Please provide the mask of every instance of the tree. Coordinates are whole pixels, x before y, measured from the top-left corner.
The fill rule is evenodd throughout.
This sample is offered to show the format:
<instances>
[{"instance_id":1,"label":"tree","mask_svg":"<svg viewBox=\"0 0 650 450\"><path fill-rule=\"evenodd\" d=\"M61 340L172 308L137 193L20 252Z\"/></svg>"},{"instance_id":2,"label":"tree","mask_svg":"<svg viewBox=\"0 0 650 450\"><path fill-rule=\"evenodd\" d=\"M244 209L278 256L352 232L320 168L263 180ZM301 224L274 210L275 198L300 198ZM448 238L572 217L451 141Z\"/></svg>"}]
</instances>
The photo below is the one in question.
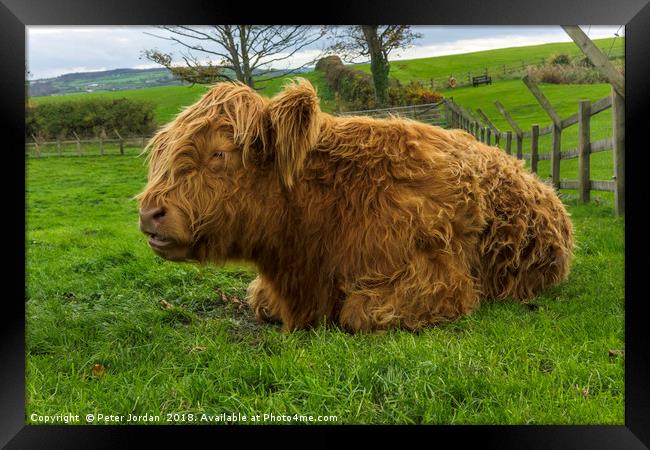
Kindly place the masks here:
<instances>
[{"instance_id":1,"label":"tree","mask_svg":"<svg viewBox=\"0 0 650 450\"><path fill-rule=\"evenodd\" d=\"M390 70L389 55L392 51L409 47L415 39L421 38L421 34L413 32L410 26L402 25L357 25L345 27L336 28L334 32L334 43L328 47L328 52L338 54L345 62L351 62L360 57L370 57L370 61L376 100L379 106L386 106L388 102L388 75Z\"/></svg>"},{"instance_id":2,"label":"tree","mask_svg":"<svg viewBox=\"0 0 650 450\"><path fill-rule=\"evenodd\" d=\"M216 25L207 27L169 26L157 27L170 33L166 36L154 35L159 38L179 44L184 50L181 54L184 64L179 66L174 64L173 55L153 49L143 51L144 57L165 67L178 77L191 83L205 84L234 78L254 88L257 76L257 82L266 81L295 72L313 63L315 58L289 70L284 70L273 75L276 70L273 66L288 60L301 50L320 39L325 33L326 29L309 26Z\"/></svg>"}]
</instances>

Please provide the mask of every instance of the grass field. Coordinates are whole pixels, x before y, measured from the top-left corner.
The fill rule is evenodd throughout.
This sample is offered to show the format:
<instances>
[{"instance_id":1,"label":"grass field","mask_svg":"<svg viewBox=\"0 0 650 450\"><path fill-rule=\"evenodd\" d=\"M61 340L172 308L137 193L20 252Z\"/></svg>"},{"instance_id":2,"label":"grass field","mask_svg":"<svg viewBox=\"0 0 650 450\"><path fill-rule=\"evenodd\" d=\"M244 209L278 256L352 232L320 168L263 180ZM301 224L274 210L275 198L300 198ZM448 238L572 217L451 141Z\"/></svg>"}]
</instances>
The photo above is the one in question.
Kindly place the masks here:
<instances>
[{"instance_id":1,"label":"grass field","mask_svg":"<svg viewBox=\"0 0 650 450\"><path fill-rule=\"evenodd\" d=\"M30 101L36 105L51 102L58 102L96 98L125 98L152 101L156 106L154 113L154 120L159 124L163 124L171 120L185 107L194 103L207 91L208 87L199 85L191 86L170 86L124 91L70 94L61 96L31 97ZM318 72L309 72L299 76L309 79L318 90L321 100L321 107L326 111L334 111L334 105L333 96L327 88L323 75ZM293 77L280 77L267 81L258 82L259 91L262 95L271 96L280 91L283 84L288 82Z\"/></svg>"},{"instance_id":2,"label":"grass field","mask_svg":"<svg viewBox=\"0 0 650 450\"><path fill-rule=\"evenodd\" d=\"M565 53L578 57L579 51L574 43L554 43L542 45L510 48L463 54L393 62L390 76L405 82L413 79L426 80L456 73L479 72L488 67L494 73L505 64L509 66L525 62L534 63L555 53ZM511 128L497 111L494 101L499 100L510 112L522 129L527 130L534 124L544 127L551 121L520 79L497 80L491 85L442 90L443 94L462 106L474 110L480 107L501 131L505 131ZM207 89L202 86L172 86L131 91L32 98L34 104L100 96L137 98L151 101L156 104L155 119L160 125L169 121L183 108L195 102ZM567 117L577 112L578 101L582 99L597 101L610 93L611 87L606 84L582 85L561 85L543 84L539 86L562 118ZM332 112L336 109L333 93L329 89L321 72L309 72L301 75L311 81L318 90L323 111ZM612 151L591 155L591 180L610 180L612 175ZM611 111L607 110L591 118L591 139L596 140L611 136ZM624 52L624 38L595 40L597 46L614 56L622 56ZM292 77L288 76L258 83L261 95L272 96ZM578 142L578 129L575 125L563 131L562 150L576 149ZM550 134L539 137L539 154L549 153L552 145ZM542 177L550 177L550 161L539 161L538 172ZM577 174L577 159L561 162ZM523 141L524 153L530 153L530 138ZM359 69L369 71L368 65L357 65Z\"/></svg>"},{"instance_id":3,"label":"grass field","mask_svg":"<svg viewBox=\"0 0 650 450\"><path fill-rule=\"evenodd\" d=\"M494 77L502 75L503 66L512 67L520 67L522 63L526 65L537 64L556 53L568 54L572 57L584 57L574 42L566 42L520 47L514 47L454 55L450 55L412 60L403 60L391 62L390 76L404 82L412 80L419 80L427 82L433 78L445 78L453 76L462 81L468 81L468 71L475 75L484 73L487 67L489 73ZM592 41L604 52L612 57L624 57L624 38L605 38ZM354 67L370 73L370 64L361 64ZM436 89L442 89L438 85Z\"/></svg>"},{"instance_id":4,"label":"grass field","mask_svg":"<svg viewBox=\"0 0 650 450\"><path fill-rule=\"evenodd\" d=\"M521 80L503 80L493 84L477 88L469 87L451 90L444 93L463 107L472 109L481 108L501 131L511 129L495 107L494 101L499 100L512 114L524 130L528 130L535 123L543 127L549 124L550 120ZM87 98L91 96L124 95L151 100L155 98L159 105L156 111L157 120L161 123L172 119L182 108L196 101L205 91L204 87L196 86L192 88L184 87L168 87L129 91L121 93L76 94L58 97L37 97L36 101L59 101L66 98ZM605 84L583 85L556 85L544 84L540 87L562 118L567 117L577 112L578 101L582 99L597 101L610 93L610 86ZM591 155L591 178L595 180L610 180L612 175L612 155L610 151ZM592 139L596 140L611 136L611 110L606 110L592 117L591 130ZM330 111L334 108L334 100L320 73L312 72L305 75L318 89L323 110ZM563 131L562 149L566 150L578 147L578 129L575 125ZM268 83L264 92L271 94L278 91L287 80L282 77ZM577 159L562 161L562 166L567 168L571 179L577 179ZM540 154L549 153L551 149L551 135L540 136L539 145ZM539 161L538 172L542 177L550 177L550 161ZM530 153L530 141L527 137L524 141L524 153ZM77 150L70 147L70 154Z\"/></svg>"},{"instance_id":5,"label":"grass field","mask_svg":"<svg viewBox=\"0 0 650 450\"><path fill-rule=\"evenodd\" d=\"M397 61L392 63L390 76L405 82L412 79L426 80L459 72L482 71L486 67L500 68L504 65L520 64L522 60L534 63L555 53L565 53L578 57L579 51L574 43L555 43L542 45L510 48L413 60ZM491 85L440 90L444 95L452 98L463 107L474 109L481 108L501 130L511 129L493 104L495 100L501 101L521 126L527 130L535 123L543 127L551 122L520 79L497 80ZM160 124L168 122L184 107L196 101L207 89L202 86L173 86L129 91L44 97L35 97L31 100L36 104L94 97L98 96L115 98L124 97L149 100L156 104L155 119ZM608 84L582 85L561 85L541 84L542 89L562 118L576 113L579 99L598 100L611 92ZM299 75L310 80L317 89L321 98L322 111L332 112L336 109L333 93L329 90L322 73L313 71ZM596 140L611 135L611 117L608 110L592 118L592 135ZM613 55L624 55L624 38L595 40L598 46ZM267 82L257 82L261 95L273 96L292 76L277 78ZM563 150L577 147L577 126L564 131ZM550 135L540 136L540 153L547 152L550 147ZM370 71L368 65L357 65L358 69ZM530 145L527 139L523 148L528 149Z\"/></svg>"},{"instance_id":6,"label":"grass field","mask_svg":"<svg viewBox=\"0 0 650 450\"><path fill-rule=\"evenodd\" d=\"M121 415L127 424L129 414L160 416L159 423L202 424L230 422L253 423L250 418L258 413L263 423L285 423L263 415L288 416L295 423L557 424L624 424L624 220L614 216L612 194L593 192L591 205L578 204L574 190L560 192L575 225L577 245L570 279L526 305L510 302L485 302L477 312L456 322L417 333L394 331L382 334L352 336L336 329L321 328L285 334L276 326L257 323L241 302L248 282L256 275L253 267L232 265L221 267L171 263L154 256L138 229L137 205L133 198L146 183L146 169L138 147L127 147L125 156L116 156L117 148L107 147L107 156L28 158L27 168L26 422L43 423L38 417L67 413L80 416L82 425L87 414ZM444 91L465 108L482 108L503 131L508 128L492 103L498 98L526 130L535 122L545 127L550 121L520 80L498 80L493 85ZM142 98L157 102L156 121L163 123L204 94L203 86L155 88L122 92L33 98L35 103L79 97L104 96ZM439 70L445 75L464 56L466 62L504 64L506 58L541 57L529 48L500 50L512 55L461 55L393 64L392 74L406 79L421 70ZM540 86L563 118L576 112L578 99L598 100L609 93L608 85ZM591 155L592 179L610 179L612 172L611 151ZM335 102L319 73L307 73L321 95L322 110L333 111ZM607 110L591 119L594 139L609 136L610 116ZM577 179L577 159L561 162L561 178ZM563 150L577 146L575 126L563 134ZM261 93L274 95L286 80L275 79ZM544 177L549 174L548 161L539 161L539 174ZM315 423L299 416L335 416ZM540 151L547 152L551 144L542 137ZM223 415L247 415L239 420ZM546 52L562 51L548 46Z\"/></svg>"},{"instance_id":7,"label":"grass field","mask_svg":"<svg viewBox=\"0 0 650 450\"><path fill-rule=\"evenodd\" d=\"M169 263L153 255L137 228L137 207L132 198L145 185L146 170L134 147L124 156L29 159L27 170L27 393L27 422L38 423L31 415L79 414L82 422L87 413L123 415L125 424L129 414L160 416L161 423L188 423L191 413L198 424L202 413L214 416L237 413L248 416L239 422L250 423L251 415L260 414L263 423L286 423L266 419L263 414L292 416L292 422L306 422L297 415L334 415L337 423L397 423L622 424L624 420L624 362L620 352L624 347L624 228L622 219L614 217L610 199L597 196L592 205L578 205L570 194L565 197L577 231L577 252L569 281L545 293L528 306L510 302L486 303L474 314L454 323L416 333L395 331L384 334L352 336L332 328L284 334L275 326L258 324L240 302L254 273L250 267L219 267Z\"/></svg>"},{"instance_id":8,"label":"grass field","mask_svg":"<svg viewBox=\"0 0 650 450\"><path fill-rule=\"evenodd\" d=\"M494 101L499 100L515 119L523 131L530 131L533 124L537 124L542 128L551 124L550 119L521 80L504 80L488 86L459 88L445 94L463 107L474 110L480 108L494 123L496 127L502 131L513 130L497 110ZM611 93L611 87L606 84L580 85L564 85L542 84L539 87L561 117L566 118L578 112L578 101L587 99L594 102L603 98ZM610 180L613 172L612 151L591 154L591 180ZM592 117L590 126L592 141L612 137L612 120L611 109L608 109ZM574 125L562 131L561 147L562 151L578 148L578 126ZM539 154L549 154L552 149L552 134L547 134L539 137ZM562 161L560 166L570 168L571 179L577 179L578 158ZM550 161L545 160L538 163L538 172L544 179L551 176ZM530 138L524 138L523 143L523 153L530 153ZM512 152L515 153L515 141L513 136ZM505 137L499 145L505 149Z\"/></svg>"}]
</instances>

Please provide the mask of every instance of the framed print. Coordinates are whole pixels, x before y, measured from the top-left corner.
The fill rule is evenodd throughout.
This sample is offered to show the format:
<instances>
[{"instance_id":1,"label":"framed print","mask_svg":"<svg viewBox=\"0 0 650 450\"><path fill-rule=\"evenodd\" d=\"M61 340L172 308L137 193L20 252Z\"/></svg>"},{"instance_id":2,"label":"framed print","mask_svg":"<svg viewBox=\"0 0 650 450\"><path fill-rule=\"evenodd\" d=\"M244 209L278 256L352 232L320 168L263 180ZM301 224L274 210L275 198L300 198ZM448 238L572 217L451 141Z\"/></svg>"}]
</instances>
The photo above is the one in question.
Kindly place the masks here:
<instances>
[{"instance_id":1,"label":"framed print","mask_svg":"<svg viewBox=\"0 0 650 450\"><path fill-rule=\"evenodd\" d=\"M211 438L214 433L279 433L371 433L377 436L418 433L430 442L477 443L493 448L648 448L648 333L645 321L643 201L650 50L650 6L643 0L619 3L566 1L472 4L364 2L325 8L315 15L307 5L240 5L197 2L29 2L4 0L0 6L2 112L7 156L5 244L11 251L7 263L12 289L4 301L1 444L11 448L46 446L107 448L128 445L135 436L164 441L181 431Z\"/></svg>"}]
</instances>

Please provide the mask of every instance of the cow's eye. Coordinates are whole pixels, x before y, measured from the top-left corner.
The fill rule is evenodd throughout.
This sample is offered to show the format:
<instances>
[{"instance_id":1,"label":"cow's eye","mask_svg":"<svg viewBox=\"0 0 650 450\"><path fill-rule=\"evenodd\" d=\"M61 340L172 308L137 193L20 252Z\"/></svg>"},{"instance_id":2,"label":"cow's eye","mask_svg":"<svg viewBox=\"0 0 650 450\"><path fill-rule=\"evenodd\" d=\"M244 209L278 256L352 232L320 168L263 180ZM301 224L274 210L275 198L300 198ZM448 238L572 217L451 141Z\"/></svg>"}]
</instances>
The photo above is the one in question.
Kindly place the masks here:
<instances>
[{"instance_id":1,"label":"cow's eye","mask_svg":"<svg viewBox=\"0 0 650 450\"><path fill-rule=\"evenodd\" d=\"M225 154L222 152L214 152L212 156L212 158L217 160L221 160L225 158Z\"/></svg>"}]
</instances>

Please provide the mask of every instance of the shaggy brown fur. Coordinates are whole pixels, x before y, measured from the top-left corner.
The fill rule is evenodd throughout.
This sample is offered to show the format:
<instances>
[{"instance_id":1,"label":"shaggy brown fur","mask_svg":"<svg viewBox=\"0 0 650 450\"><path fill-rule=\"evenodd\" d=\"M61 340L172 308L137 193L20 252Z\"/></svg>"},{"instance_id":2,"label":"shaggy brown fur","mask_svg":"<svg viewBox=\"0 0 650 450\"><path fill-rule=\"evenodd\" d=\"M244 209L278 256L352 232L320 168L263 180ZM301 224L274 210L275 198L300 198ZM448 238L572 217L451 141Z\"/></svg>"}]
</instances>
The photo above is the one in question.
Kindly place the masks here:
<instances>
[{"instance_id":1,"label":"shaggy brown fur","mask_svg":"<svg viewBox=\"0 0 650 450\"><path fill-rule=\"evenodd\" d=\"M269 101L242 84L220 83L158 133L150 144L150 180L139 198L142 209L164 207L165 215L153 232L183 250L179 259L218 262L235 258L255 262L260 274L249 288L247 298L258 318L282 322L287 331L312 326L322 321L333 322L350 331L368 331L398 326L413 329L453 319L478 307L480 299L527 299L567 278L573 248L572 223L553 189L525 170L521 162L459 130L447 130L400 118L335 117L321 112L314 88L306 81L300 79Z\"/></svg>"}]
</instances>

